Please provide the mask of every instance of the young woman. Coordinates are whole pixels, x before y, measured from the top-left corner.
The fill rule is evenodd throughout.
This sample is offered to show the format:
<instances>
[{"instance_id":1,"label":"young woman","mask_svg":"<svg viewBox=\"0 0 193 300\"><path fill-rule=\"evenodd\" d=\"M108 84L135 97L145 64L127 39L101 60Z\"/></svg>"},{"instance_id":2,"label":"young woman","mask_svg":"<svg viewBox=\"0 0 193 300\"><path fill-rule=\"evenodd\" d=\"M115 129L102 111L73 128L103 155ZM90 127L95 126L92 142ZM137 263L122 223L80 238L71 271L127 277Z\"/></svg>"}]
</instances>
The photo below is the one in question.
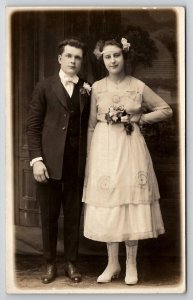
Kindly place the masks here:
<instances>
[{"instance_id":1,"label":"young woman","mask_svg":"<svg viewBox=\"0 0 193 300\"><path fill-rule=\"evenodd\" d=\"M92 89L91 109L88 132L88 153L83 200L85 204L84 235L90 239L107 243L108 259L107 267L97 279L98 283L110 282L114 278L118 276L121 270L118 257L119 242L124 241L126 246L126 267L125 284L136 284L138 280L136 261L138 240L152 238L164 233L164 228L159 203L160 196L156 177L154 171L151 158L144 139L139 128L139 124L150 124L165 120L172 116L172 110L166 102L141 81L125 74L125 62L131 46L124 37L119 40L109 40L98 43L94 53L102 59L109 75L94 83ZM143 115L142 107L146 106L150 112Z\"/></svg>"}]
</instances>

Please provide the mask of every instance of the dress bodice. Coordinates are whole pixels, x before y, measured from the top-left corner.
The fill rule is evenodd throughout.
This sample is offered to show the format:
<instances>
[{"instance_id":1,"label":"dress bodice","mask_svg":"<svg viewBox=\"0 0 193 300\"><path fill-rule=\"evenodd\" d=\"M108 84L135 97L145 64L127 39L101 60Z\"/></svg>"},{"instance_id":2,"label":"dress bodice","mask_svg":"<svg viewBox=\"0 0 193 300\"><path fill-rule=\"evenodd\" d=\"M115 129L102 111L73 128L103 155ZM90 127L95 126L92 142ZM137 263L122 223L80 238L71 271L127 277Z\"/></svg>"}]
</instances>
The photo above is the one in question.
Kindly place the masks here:
<instances>
[{"instance_id":1,"label":"dress bodice","mask_svg":"<svg viewBox=\"0 0 193 300\"><path fill-rule=\"evenodd\" d=\"M140 114L142 109L142 88L141 86L141 90L132 84L132 81L130 77L126 77L119 87L117 89L109 84L106 77L105 79L100 81L100 86L97 86L96 92L95 93L97 112L97 120L100 121L105 121L105 114L108 113L110 107L115 106L122 106L128 113L133 115L138 114Z\"/></svg>"}]
</instances>

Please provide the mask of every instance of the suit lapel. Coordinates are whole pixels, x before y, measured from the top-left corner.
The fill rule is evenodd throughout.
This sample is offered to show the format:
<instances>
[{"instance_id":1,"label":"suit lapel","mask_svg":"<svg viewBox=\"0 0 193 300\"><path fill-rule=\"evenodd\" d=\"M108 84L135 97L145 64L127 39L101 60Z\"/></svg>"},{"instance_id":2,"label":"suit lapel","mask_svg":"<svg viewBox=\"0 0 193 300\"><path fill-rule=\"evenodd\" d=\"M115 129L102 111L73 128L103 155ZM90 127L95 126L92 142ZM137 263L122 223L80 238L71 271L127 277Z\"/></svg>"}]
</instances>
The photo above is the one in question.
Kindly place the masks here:
<instances>
[{"instance_id":1,"label":"suit lapel","mask_svg":"<svg viewBox=\"0 0 193 300\"><path fill-rule=\"evenodd\" d=\"M63 106L67 109L68 109L68 100L69 96L67 92L63 86L60 80L59 76L55 76L54 79L53 83L52 88L57 98Z\"/></svg>"},{"instance_id":2,"label":"suit lapel","mask_svg":"<svg viewBox=\"0 0 193 300\"><path fill-rule=\"evenodd\" d=\"M86 101L87 97L85 95L81 95L80 90L80 89L82 86L84 82L82 79L79 79L79 81L77 85L78 90L79 89L78 93L79 91L79 97L80 111L81 115L82 113L82 112L84 108Z\"/></svg>"},{"instance_id":3,"label":"suit lapel","mask_svg":"<svg viewBox=\"0 0 193 300\"><path fill-rule=\"evenodd\" d=\"M59 76L55 76L54 79L52 87L55 94L57 98L64 107L69 110L68 105L68 99L70 98L66 90L63 86L60 80ZM78 83L75 85L73 93L78 89L78 94L77 92L79 100L80 108L80 112L81 114L83 110L87 99L87 96L85 95L81 95L80 90L84 82L82 79L79 79Z\"/></svg>"}]
</instances>

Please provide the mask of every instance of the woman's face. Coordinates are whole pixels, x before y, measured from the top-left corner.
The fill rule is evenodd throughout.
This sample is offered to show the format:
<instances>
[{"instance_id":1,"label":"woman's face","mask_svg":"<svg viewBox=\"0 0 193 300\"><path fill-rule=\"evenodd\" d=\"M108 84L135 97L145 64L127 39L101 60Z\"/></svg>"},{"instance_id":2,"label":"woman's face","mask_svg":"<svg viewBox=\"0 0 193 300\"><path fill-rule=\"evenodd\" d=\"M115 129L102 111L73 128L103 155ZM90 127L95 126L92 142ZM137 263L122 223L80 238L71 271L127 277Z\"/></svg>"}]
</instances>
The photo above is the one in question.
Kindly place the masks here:
<instances>
[{"instance_id":1,"label":"woman's face","mask_svg":"<svg viewBox=\"0 0 193 300\"><path fill-rule=\"evenodd\" d=\"M118 47L114 45L108 45L103 48L103 58L105 66L109 73L109 74L113 74L116 75L124 71L124 60L122 50Z\"/></svg>"}]
</instances>

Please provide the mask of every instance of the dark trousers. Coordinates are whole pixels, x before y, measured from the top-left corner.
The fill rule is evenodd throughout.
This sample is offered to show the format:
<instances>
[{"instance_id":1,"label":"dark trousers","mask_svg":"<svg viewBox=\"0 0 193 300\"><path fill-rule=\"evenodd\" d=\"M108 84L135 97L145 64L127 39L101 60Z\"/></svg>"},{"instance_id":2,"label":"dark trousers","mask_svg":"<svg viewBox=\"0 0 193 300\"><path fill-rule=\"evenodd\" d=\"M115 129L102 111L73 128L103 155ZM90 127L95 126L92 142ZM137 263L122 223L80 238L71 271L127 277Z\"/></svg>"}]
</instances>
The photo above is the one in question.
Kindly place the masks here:
<instances>
[{"instance_id":1,"label":"dark trousers","mask_svg":"<svg viewBox=\"0 0 193 300\"><path fill-rule=\"evenodd\" d=\"M43 249L44 259L51 262L56 260L56 254L58 230L58 221L60 213L61 205L63 209L63 223L64 245L64 260L76 261L77 260L79 232L79 228L81 209L81 193L82 189L78 177L78 148L69 142L68 141L64 154L63 173L61 181L50 179L47 184L37 183L37 195L40 205L42 227Z\"/></svg>"}]
</instances>

